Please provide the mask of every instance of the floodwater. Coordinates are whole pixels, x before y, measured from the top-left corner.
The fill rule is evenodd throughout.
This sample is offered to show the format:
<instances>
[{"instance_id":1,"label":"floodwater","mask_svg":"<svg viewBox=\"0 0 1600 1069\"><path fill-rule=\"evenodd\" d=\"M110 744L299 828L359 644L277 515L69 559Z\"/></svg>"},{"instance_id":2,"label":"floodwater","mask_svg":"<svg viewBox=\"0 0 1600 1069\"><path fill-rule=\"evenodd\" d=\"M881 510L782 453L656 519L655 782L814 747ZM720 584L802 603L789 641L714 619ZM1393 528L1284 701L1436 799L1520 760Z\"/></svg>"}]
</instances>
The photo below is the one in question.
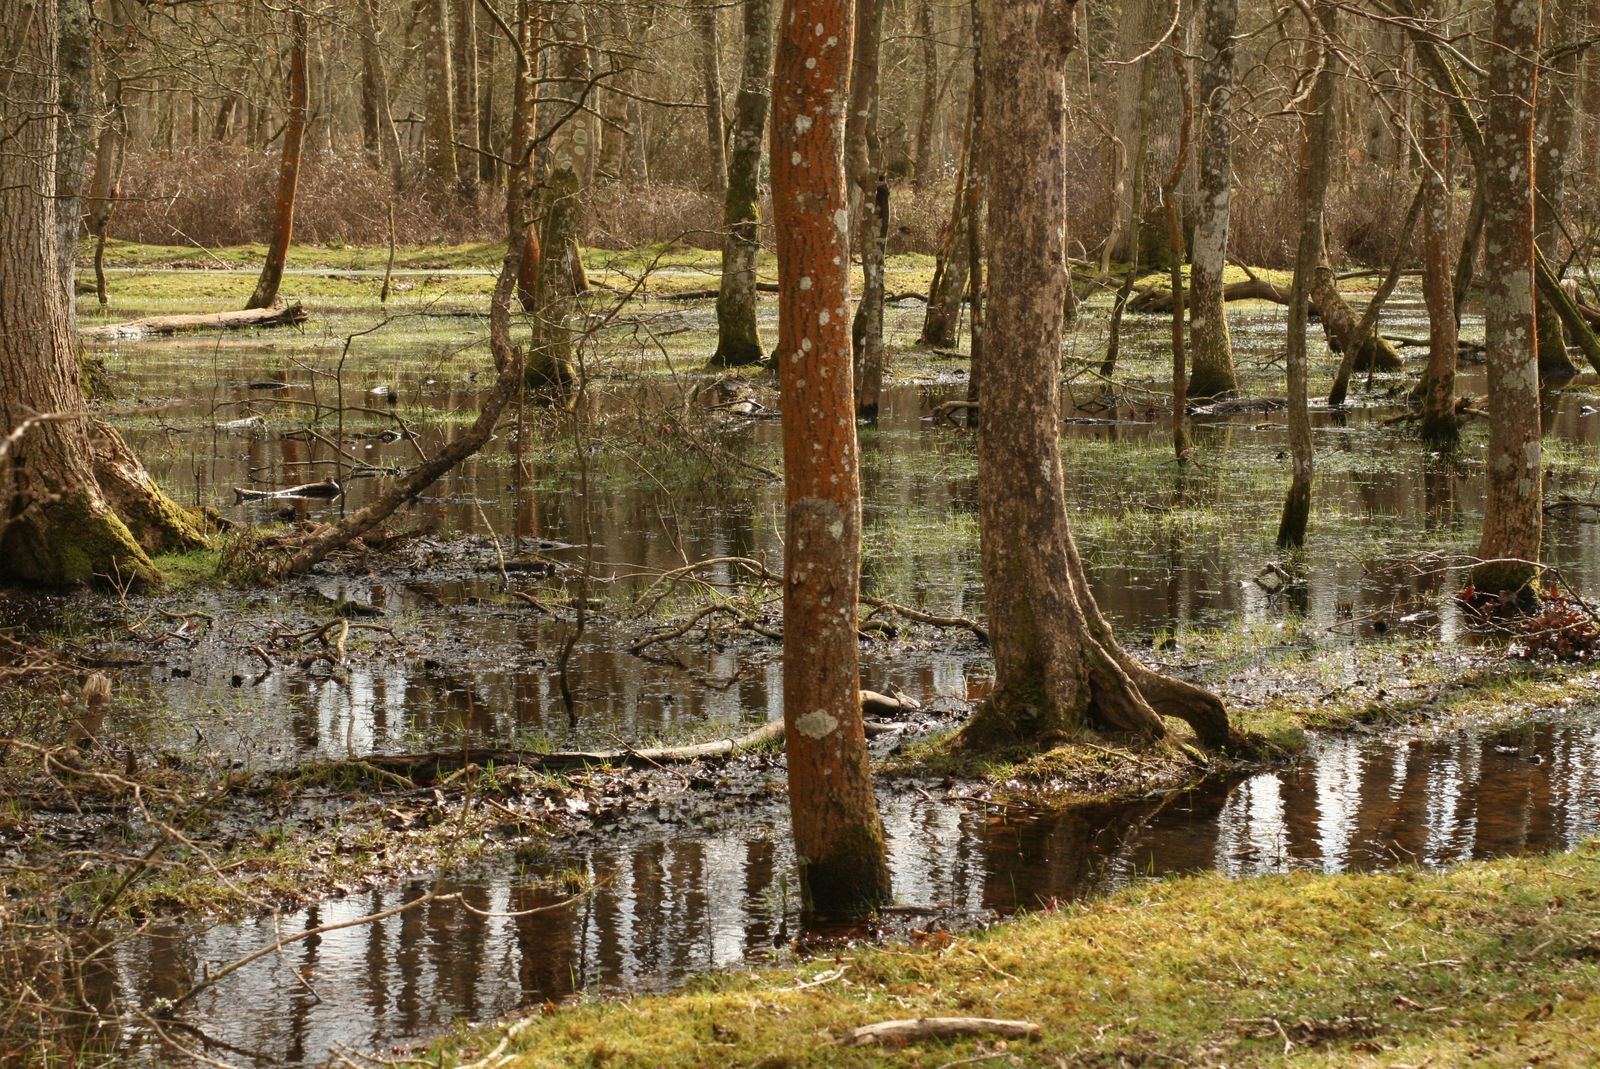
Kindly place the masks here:
<instances>
[{"instance_id":1,"label":"floodwater","mask_svg":"<svg viewBox=\"0 0 1600 1069\"><path fill-rule=\"evenodd\" d=\"M761 806L749 813L682 812L661 822L556 851L523 874L510 865L481 878L458 882L423 880L327 902L284 916L221 925L163 924L115 948L85 980L91 999L106 1007L149 1008L180 994L207 972L288 935L395 907L429 893L459 892L470 907L436 901L379 922L304 938L224 979L178 1011L176 1019L230 1045L212 1051L237 1064L320 1065L342 1048L375 1052L445 1031L456 1020L484 1021L578 993L622 993L664 988L693 975L771 959L798 939L872 934L803 928L789 875L794 863L781 808ZM882 801L904 931L964 925L1104 893L1139 880L1210 871L1241 877L1303 869L1330 872L1428 865L1571 847L1600 831L1600 725L1573 719L1530 726L1510 734L1374 735L1321 738L1298 766L1129 803L1048 810L1001 808L936 791L886 793ZM575 870L596 882L594 893L552 910L514 915L564 898L532 875ZM143 1028L131 1025L121 1038L126 1052L155 1064L170 1058Z\"/></svg>"},{"instance_id":2,"label":"floodwater","mask_svg":"<svg viewBox=\"0 0 1600 1069\"><path fill-rule=\"evenodd\" d=\"M573 420L544 412L524 439L520 479L514 420L486 451L437 484L395 526L429 528L440 549L408 572L323 577L244 600L205 591L164 596L167 608L228 609L238 623L155 645L126 642L149 666L148 742L260 768L450 742L600 745L729 732L780 713L776 647L753 638L682 642L647 660L626 650L648 628L629 603L660 572L712 557L750 557L781 567L781 485L766 478L673 467L684 382L622 372L597 377L578 429L625 444L593 452L586 473L572 463ZM176 1015L225 1045L206 1048L231 1064L322 1065L342 1048L375 1051L576 993L660 989L697 973L769 959L809 936L872 936L800 927L783 807L772 802L722 811L695 803L455 884L424 879L266 919L157 925L104 951L84 981L91 1000L124 1015L116 1045L152 1065L171 1061L133 1013L186 990L197 976L284 936L400 905L428 892L461 894L378 922L303 939L219 982ZM1600 830L1600 727L1573 716L1510 735L1356 735L1319 739L1299 766L1132 803L1043 810L1000 808L935 789L893 791L881 799L892 844L898 928L968 924L1173 873L1365 869L1567 847ZM1472 549L1482 510L1481 442L1451 464L1426 456L1380 405L1316 417L1318 481L1303 583L1274 594L1254 580L1279 555L1271 542L1288 470L1282 412L1243 412L1195 421L1199 464L1183 472L1165 458L1170 428L1145 392L1167 388L1156 374L1115 395L1081 372L1067 386L1071 418L1064 431L1074 516L1102 606L1134 645L1191 628L1253 628L1297 616L1317 626L1328 645L1361 643L1383 629L1454 641L1464 629L1449 596L1457 579L1436 557ZM349 479L342 501L235 502L233 487L274 489L428 454L475 412L487 361L477 320L431 320L398 339L357 341L342 372L343 338L332 333L123 345L107 357L124 394L114 417L164 485L239 522L327 519L370 500L381 479ZM863 432L867 590L938 613L981 616L973 437L931 419L936 404L965 394L958 360L920 384L890 388L877 427ZM564 708L556 663L574 622L504 600L490 541L516 531L563 567L570 588L587 558L595 602L566 673L577 716ZM982 693L984 650L951 631L941 641L863 645L864 684L932 699ZM339 601L371 606L377 637L339 672L309 671L284 657L267 667L249 651L285 630L328 619ZM1600 425L1585 396L1564 395L1547 412L1554 492L1594 498ZM1600 587L1600 529L1591 510L1551 512L1546 555L1579 590ZM776 420L729 414L704 434L713 454L773 466L779 453ZM1275 392L1281 314L1236 317L1240 362L1261 393ZM616 353L705 327L710 311L696 306L617 328ZM596 891L569 905L527 914L560 898L547 878L567 870L594 879ZM1164 320L1133 320L1126 351L1160 352ZM1397 303L1385 329L1418 334L1416 306ZM1069 361L1099 352L1093 326L1068 341ZM327 408L339 395L366 408L341 427ZM514 571L512 586L535 592L540 576ZM417 438L376 436L401 424ZM217 427L258 415L265 425Z\"/></svg>"}]
</instances>

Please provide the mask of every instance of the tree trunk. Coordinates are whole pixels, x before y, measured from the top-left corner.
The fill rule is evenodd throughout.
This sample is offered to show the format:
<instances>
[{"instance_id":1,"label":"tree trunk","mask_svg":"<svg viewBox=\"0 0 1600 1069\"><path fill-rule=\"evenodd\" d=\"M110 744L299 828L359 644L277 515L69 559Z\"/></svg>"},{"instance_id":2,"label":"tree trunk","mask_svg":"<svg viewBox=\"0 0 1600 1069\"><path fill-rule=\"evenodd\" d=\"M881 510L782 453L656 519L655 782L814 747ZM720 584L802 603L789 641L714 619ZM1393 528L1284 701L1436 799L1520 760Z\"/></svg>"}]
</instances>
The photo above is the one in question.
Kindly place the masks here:
<instances>
[{"instance_id":1,"label":"tree trunk","mask_svg":"<svg viewBox=\"0 0 1600 1069\"><path fill-rule=\"evenodd\" d=\"M56 159L65 121L60 111L57 5L0 0L0 22L15 34L8 48L6 92L0 94L0 128L11 132L0 158L0 336L7 340L0 353L0 477L0 574L15 579L56 585L108 580L154 579L150 553L197 545L204 539L192 519L158 492L108 427L103 434L93 425L82 393L60 266ZM115 444L122 455L103 465L95 453L96 437ZM124 485L142 476L137 492Z\"/></svg>"},{"instance_id":2,"label":"tree trunk","mask_svg":"<svg viewBox=\"0 0 1600 1069\"><path fill-rule=\"evenodd\" d=\"M850 200L854 210L856 248L862 261L863 287L852 327L857 415L875 420L880 400L885 356L883 330L885 294L885 258L888 227L889 188L881 167L881 148L878 141L879 72L884 8L883 0L857 0L849 111L846 126L846 156L852 188Z\"/></svg>"},{"instance_id":3,"label":"tree trunk","mask_svg":"<svg viewBox=\"0 0 1600 1069\"><path fill-rule=\"evenodd\" d=\"M773 39L773 0L743 0L743 61L736 107L724 208L723 270L717 301L718 345L710 362L715 366L741 366L759 363L764 355L757 327L756 265L760 247L759 219L761 162L770 92Z\"/></svg>"},{"instance_id":4,"label":"tree trunk","mask_svg":"<svg viewBox=\"0 0 1600 1069\"><path fill-rule=\"evenodd\" d=\"M918 194L926 190L933 176L936 120L940 96L937 38L934 6L932 0L918 0L918 29L921 39L922 88L915 144L914 187Z\"/></svg>"},{"instance_id":5,"label":"tree trunk","mask_svg":"<svg viewBox=\"0 0 1600 1069\"><path fill-rule=\"evenodd\" d=\"M990 132L980 152L987 193L993 309L986 340L979 425L979 511L982 564L995 666L994 688L964 733L968 743L1050 745L1090 727L1125 731L1153 739L1164 734L1163 712L1187 719L1208 744L1228 741L1227 718L1215 696L1150 671L1123 651L1095 604L1070 531L1060 446L1061 337L1068 274L1065 243L1065 64L1076 41L1076 6L1054 0L983 0L980 39L1005 62L984 61L984 126Z\"/></svg>"},{"instance_id":6,"label":"tree trunk","mask_svg":"<svg viewBox=\"0 0 1600 1069\"><path fill-rule=\"evenodd\" d=\"M1310 509L1313 477L1313 450L1308 409L1307 326L1309 299L1315 277L1323 274L1325 260L1323 214L1329 177L1336 98L1337 60L1330 45L1335 31L1336 13L1329 0L1315 0L1309 59L1317 73L1303 122L1300 226L1288 319L1287 361L1288 377L1288 426L1293 472L1276 542L1280 547L1297 548L1304 544Z\"/></svg>"},{"instance_id":7,"label":"tree trunk","mask_svg":"<svg viewBox=\"0 0 1600 1069\"><path fill-rule=\"evenodd\" d=\"M985 110L985 56L980 9L985 0L970 0L970 26L973 68L969 165L965 189L970 349L970 368L966 398L968 402L967 427L978 429L981 378L986 361L987 285L986 258L988 234L986 210L988 192L984 177L985 165L983 161L989 126Z\"/></svg>"},{"instance_id":8,"label":"tree trunk","mask_svg":"<svg viewBox=\"0 0 1600 1069\"><path fill-rule=\"evenodd\" d=\"M633 50L627 9L620 5L613 5L605 11L607 33L611 41L611 47L605 51L611 73L602 90L600 98L605 118L596 169L598 178L614 180L622 178L625 172L629 142L634 133L630 120L630 107L635 89Z\"/></svg>"},{"instance_id":9,"label":"tree trunk","mask_svg":"<svg viewBox=\"0 0 1600 1069\"><path fill-rule=\"evenodd\" d=\"M1174 166L1176 126L1168 121L1180 108L1178 78L1166 59L1165 48L1154 48L1169 30L1187 50L1190 15L1187 3L1180 12L1172 0L1126 0L1118 26L1117 51L1124 61L1142 55L1138 62L1121 68L1116 108L1117 132L1123 143L1144 154L1143 182L1125 185L1119 207L1121 246L1115 253L1116 259L1139 262L1151 268L1167 268L1168 260L1164 211L1158 196L1159 182ZM1175 12L1179 22L1173 26Z\"/></svg>"},{"instance_id":10,"label":"tree trunk","mask_svg":"<svg viewBox=\"0 0 1600 1069\"><path fill-rule=\"evenodd\" d=\"M1423 170L1422 245L1423 288L1430 326L1429 356L1422 397L1421 437L1429 447L1447 452L1455 450L1459 441L1459 423L1455 408L1454 381L1457 361L1458 327L1451 267L1451 197L1449 181L1449 119L1445 111L1426 100L1421 108L1423 122L1420 137ZM1438 0L1426 0L1422 6L1425 16Z\"/></svg>"},{"instance_id":11,"label":"tree trunk","mask_svg":"<svg viewBox=\"0 0 1600 1069\"><path fill-rule=\"evenodd\" d=\"M389 96L389 85L379 40L379 0L359 0L356 6L356 28L361 40L362 65L362 103L364 142L367 154L374 166L387 165L397 188L402 184L403 172L400 138L393 116Z\"/></svg>"},{"instance_id":12,"label":"tree trunk","mask_svg":"<svg viewBox=\"0 0 1600 1069\"><path fill-rule=\"evenodd\" d=\"M974 116L975 102L969 94L962 156L949 219L943 233L930 288L928 303L918 344L922 346L950 348L958 344L962 304L968 288L968 185L976 179L972 167Z\"/></svg>"},{"instance_id":13,"label":"tree trunk","mask_svg":"<svg viewBox=\"0 0 1600 1069\"><path fill-rule=\"evenodd\" d=\"M887 901L891 892L883 831L872 790L860 707L856 610L859 582L861 513L848 323L849 263L846 184L842 166L842 113L850 72L852 6L849 0L786 0L780 26L773 105L772 183L781 287L779 301L779 367L783 409L786 515L784 607L784 705L791 811L804 900L821 912L854 911Z\"/></svg>"},{"instance_id":14,"label":"tree trunk","mask_svg":"<svg viewBox=\"0 0 1600 1069\"><path fill-rule=\"evenodd\" d=\"M1184 283L1182 273L1184 242L1178 188L1186 167L1194 112L1185 55L1173 40L1167 48L1180 85L1182 106L1178 142L1173 168L1161 187L1166 216L1169 247L1169 273L1173 304L1171 323L1171 346L1173 377L1173 436L1175 455L1180 464L1187 463L1191 455L1191 444L1188 431L1187 406L1188 389L1184 324ZM1071 296L1071 271L1069 266L1067 294Z\"/></svg>"},{"instance_id":15,"label":"tree trunk","mask_svg":"<svg viewBox=\"0 0 1600 1069\"><path fill-rule=\"evenodd\" d=\"M1196 200L1191 275L1193 305L1190 318L1192 374L1189 385L1192 397L1215 397L1233 395L1239 390L1231 348L1223 291L1231 209L1232 159L1232 132L1231 125L1235 47L1233 38L1236 27L1238 0L1207 0L1200 66L1199 96L1203 120L1199 157L1198 191Z\"/></svg>"},{"instance_id":16,"label":"tree trunk","mask_svg":"<svg viewBox=\"0 0 1600 1069\"><path fill-rule=\"evenodd\" d=\"M476 198L479 176L479 150L484 147L479 142L478 100L479 92L477 10L478 0L450 0L452 59L452 95L453 137L458 146L457 187L462 199L470 203Z\"/></svg>"},{"instance_id":17,"label":"tree trunk","mask_svg":"<svg viewBox=\"0 0 1600 1069\"><path fill-rule=\"evenodd\" d=\"M1535 242L1546 260L1554 265L1561 262L1562 235L1560 225L1575 128L1576 85L1580 54L1571 49L1546 65L1540 76L1535 139L1535 186L1534 209ZM1543 296L1536 303L1538 350L1538 368L1541 379L1567 379L1578 372L1567 351L1566 338L1558 310ZM1572 44L1579 36L1576 17L1554 2L1545 8L1545 49L1553 49Z\"/></svg>"},{"instance_id":18,"label":"tree trunk","mask_svg":"<svg viewBox=\"0 0 1600 1069\"><path fill-rule=\"evenodd\" d=\"M705 111L708 179L711 193L722 195L727 187L727 164L725 151L719 42L716 0L698 0L693 12L696 34L700 39L700 70Z\"/></svg>"},{"instance_id":19,"label":"tree trunk","mask_svg":"<svg viewBox=\"0 0 1600 1069\"><path fill-rule=\"evenodd\" d=\"M1540 412L1532 279L1534 266L1532 138L1539 44L1540 0L1494 0L1494 45L1488 60L1488 108L1485 147L1487 166L1481 173L1485 203L1485 252L1493 269L1486 272L1484 302L1490 432L1484 526L1472 582L1479 591L1494 593L1518 590L1535 578L1540 554L1542 521Z\"/></svg>"},{"instance_id":20,"label":"tree trunk","mask_svg":"<svg viewBox=\"0 0 1600 1069\"><path fill-rule=\"evenodd\" d=\"M86 216L90 231L95 239L94 261L95 285L98 304L103 308L109 303L104 265L104 256L109 224L116 205L125 153L127 129L127 117L122 98L121 77L115 74L107 74L106 113L96 146L95 161L86 207Z\"/></svg>"},{"instance_id":21,"label":"tree trunk","mask_svg":"<svg viewBox=\"0 0 1600 1069\"><path fill-rule=\"evenodd\" d=\"M454 138L454 77L446 0L421 0L417 7L423 52L422 62L425 121L423 127L423 157L430 184L437 194L456 189L458 181L458 161Z\"/></svg>"},{"instance_id":22,"label":"tree trunk","mask_svg":"<svg viewBox=\"0 0 1600 1069\"><path fill-rule=\"evenodd\" d=\"M271 307L277 299L292 233L300 162L306 125L308 88L306 60L308 30L305 11L297 6L291 9L291 26L288 118L282 134L283 144L278 185L274 203L274 226L263 268L256 287L245 307L251 309Z\"/></svg>"}]
</instances>

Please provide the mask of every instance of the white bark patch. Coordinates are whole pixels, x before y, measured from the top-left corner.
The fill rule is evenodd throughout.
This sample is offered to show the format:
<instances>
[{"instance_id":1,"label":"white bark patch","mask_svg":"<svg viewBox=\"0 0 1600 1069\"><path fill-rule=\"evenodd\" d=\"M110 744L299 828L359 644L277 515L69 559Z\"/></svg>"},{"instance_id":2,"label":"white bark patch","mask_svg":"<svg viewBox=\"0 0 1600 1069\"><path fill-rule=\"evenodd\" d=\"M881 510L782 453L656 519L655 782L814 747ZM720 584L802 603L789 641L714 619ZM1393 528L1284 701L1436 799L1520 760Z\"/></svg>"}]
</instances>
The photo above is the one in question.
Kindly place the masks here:
<instances>
[{"instance_id":1,"label":"white bark patch","mask_svg":"<svg viewBox=\"0 0 1600 1069\"><path fill-rule=\"evenodd\" d=\"M809 115L801 114L796 116L794 126L797 133L802 135L809 131L813 124L813 120Z\"/></svg>"},{"instance_id":2,"label":"white bark patch","mask_svg":"<svg viewBox=\"0 0 1600 1069\"><path fill-rule=\"evenodd\" d=\"M796 728L800 733L813 740L820 740L832 733L839 725L839 720L830 714L826 710L818 709L804 715L796 721Z\"/></svg>"}]
</instances>

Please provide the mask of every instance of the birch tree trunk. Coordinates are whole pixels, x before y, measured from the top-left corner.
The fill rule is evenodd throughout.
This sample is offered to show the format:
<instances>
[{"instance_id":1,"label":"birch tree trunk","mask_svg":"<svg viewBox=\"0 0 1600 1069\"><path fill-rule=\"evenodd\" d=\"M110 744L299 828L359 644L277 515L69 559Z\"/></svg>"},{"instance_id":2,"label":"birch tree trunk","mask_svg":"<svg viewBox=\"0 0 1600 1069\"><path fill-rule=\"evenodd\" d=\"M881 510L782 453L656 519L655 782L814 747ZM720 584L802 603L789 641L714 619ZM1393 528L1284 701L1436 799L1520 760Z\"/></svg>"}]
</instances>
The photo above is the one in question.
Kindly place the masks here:
<instances>
[{"instance_id":1,"label":"birch tree trunk","mask_svg":"<svg viewBox=\"0 0 1600 1069\"><path fill-rule=\"evenodd\" d=\"M247 309L271 307L276 301L292 236L299 169L306 127L308 94L307 53L308 28L306 15L302 7L294 6L290 14L291 23L288 118L282 133L283 144L278 184L274 202L274 225L266 256L257 285L246 305Z\"/></svg>"},{"instance_id":2,"label":"birch tree trunk","mask_svg":"<svg viewBox=\"0 0 1600 1069\"><path fill-rule=\"evenodd\" d=\"M1231 210L1232 162L1232 101L1235 70L1235 46L1238 0L1206 0L1204 34L1200 55L1199 99L1202 118L1191 274L1192 304L1190 322L1191 374L1188 391L1194 397L1214 397L1235 394L1238 386L1233 360L1223 292Z\"/></svg>"},{"instance_id":3,"label":"birch tree trunk","mask_svg":"<svg viewBox=\"0 0 1600 1069\"><path fill-rule=\"evenodd\" d=\"M739 366L759 363L764 355L757 327L756 265L760 247L760 174L767 113L770 101L773 30L772 20L773 0L743 0L743 60L737 100L723 216L724 227L723 268L717 303L718 345L710 363L716 366Z\"/></svg>"},{"instance_id":4,"label":"birch tree trunk","mask_svg":"<svg viewBox=\"0 0 1600 1069\"><path fill-rule=\"evenodd\" d=\"M994 688L963 734L969 745L1052 745L1089 727L1125 731L1151 740L1164 734L1163 713L1187 719L1206 743L1229 742L1226 713L1215 696L1150 670L1123 651L1095 603L1069 524L1060 444L1062 331L1068 272L1065 242L1065 68L1077 40L1075 4L1061 0L982 0L980 36L989 52L982 65L984 142L981 157L988 211L991 306L985 340L979 425L979 513L982 565L995 670Z\"/></svg>"},{"instance_id":5,"label":"birch tree trunk","mask_svg":"<svg viewBox=\"0 0 1600 1069\"><path fill-rule=\"evenodd\" d=\"M847 191L840 160L853 31L850 0L786 0L780 26L773 99L772 180L780 276L778 356L783 413L786 514L784 609L784 709L791 813L804 895L809 906L823 912L852 911L884 902L891 892L884 837L871 784L860 708L856 610L859 582L861 522L858 453L853 412L849 325L849 250Z\"/></svg>"},{"instance_id":6,"label":"birch tree trunk","mask_svg":"<svg viewBox=\"0 0 1600 1069\"><path fill-rule=\"evenodd\" d=\"M1482 174L1485 204L1485 253L1492 268L1483 282L1490 434L1483 530L1472 584L1482 593L1518 591L1536 577L1542 530L1541 446L1536 335L1533 302L1533 173L1531 148L1536 98L1541 0L1494 0L1493 46L1487 62L1488 111L1485 138L1486 166Z\"/></svg>"}]
</instances>

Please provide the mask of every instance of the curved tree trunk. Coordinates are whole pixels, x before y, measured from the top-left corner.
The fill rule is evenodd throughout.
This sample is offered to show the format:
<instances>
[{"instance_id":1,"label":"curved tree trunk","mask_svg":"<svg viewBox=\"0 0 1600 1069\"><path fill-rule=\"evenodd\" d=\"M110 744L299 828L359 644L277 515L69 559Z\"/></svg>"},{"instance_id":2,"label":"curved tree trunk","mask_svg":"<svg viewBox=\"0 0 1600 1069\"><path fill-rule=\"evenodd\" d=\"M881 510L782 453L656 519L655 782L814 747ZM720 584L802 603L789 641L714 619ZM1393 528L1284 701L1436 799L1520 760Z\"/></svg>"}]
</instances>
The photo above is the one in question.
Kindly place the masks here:
<instances>
[{"instance_id":1,"label":"curved tree trunk","mask_svg":"<svg viewBox=\"0 0 1600 1069\"><path fill-rule=\"evenodd\" d=\"M1237 0L1207 0L1200 66L1199 100L1203 118L1194 227L1191 279L1193 305L1190 316L1192 372L1188 392L1194 397L1215 397L1235 394L1238 388L1225 309L1223 289L1231 210L1232 158L1232 132L1231 127Z\"/></svg>"},{"instance_id":2,"label":"curved tree trunk","mask_svg":"<svg viewBox=\"0 0 1600 1069\"><path fill-rule=\"evenodd\" d=\"M852 911L884 902L891 892L884 837L871 784L860 705L855 606L858 599L861 523L858 454L854 422L848 321L849 271L846 182L841 165L841 108L848 86L852 21L850 0L785 0L774 79L772 177L780 277L778 362L782 397L786 511L784 610L784 697L790 806L804 894L808 904L824 912Z\"/></svg>"},{"instance_id":3,"label":"curved tree trunk","mask_svg":"<svg viewBox=\"0 0 1600 1069\"><path fill-rule=\"evenodd\" d=\"M1486 206L1484 251L1495 269L1486 272L1484 301L1490 433L1484 525L1472 582L1479 591L1500 592L1518 590L1535 577L1540 553L1542 522L1542 477L1538 374L1533 301L1534 233L1532 143L1539 43L1540 0L1496 0L1494 7L1494 46L1488 59L1488 117L1484 149L1487 166L1481 171Z\"/></svg>"},{"instance_id":4,"label":"curved tree trunk","mask_svg":"<svg viewBox=\"0 0 1600 1069\"><path fill-rule=\"evenodd\" d=\"M308 89L307 64L307 20L303 9L297 6L291 10L291 24L288 120L283 131L283 145L278 185L274 205L274 226L263 268L256 287L245 307L249 309L270 307L276 302L292 235L299 168L306 125Z\"/></svg>"},{"instance_id":5,"label":"curved tree trunk","mask_svg":"<svg viewBox=\"0 0 1600 1069\"><path fill-rule=\"evenodd\" d=\"M1329 176L1332 133L1335 120L1337 62L1329 43L1334 32L1335 12L1328 0L1315 0L1310 59L1318 71L1307 107L1310 113L1303 121L1300 227L1288 319L1287 360L1288 427L1293 469L1291 484L1280 521L1277 542L1280 547L1299 547L1304 544L1310 509L1313 475L1313 450L1308 409L1307 326L1309 299L1316 278L1326 274L1331 285L1331 271L1325 271L1323 213Z\"/></svg>"},{"instance_id":6,"label":"curved tree trunk","mask_svg":"<svg viewBox=\"0 0 1600 1069\"><path fill-rule=\"evenodd\" d=\"M717 301L718 345L710 363L716 366L739 366L759 363L764 355L757 327L756 265L760 247L759 222L761 161L770 96L773 29L772 20L773 0L743 0L744 51L740 87L738 91L724 210L723 270Z\"/></svg>"},{"instance_id":7,"label":"curved tree trunk","mask_svg":"<svg viewBox=\"0 0 1600 1069\"><path fill-rule=\"evenodd\" d=\"M194 520L159 493L113 432L96 430L83 397L60 267L56 162L58 129L63 121L58 106L57 6L0 0L0 22L17 33L7 63L7 89L0 96L0 128L13 133L0 157L0 337L7 340L0 348L0 429L0 575L50 585L155 578L149 553L198 545L204 538ZM106 487L98 478L95 436L114 444L115 458L106 466Z\"/></svg>"},{"instance_id":8,"label":"curved tree trunk","mask_svg":"<svg viewBox=\"0 0 1600 1069\"><path fill-rule=\"evenodd\" d=\"M1429 447L1443 451L1453 451L1459 443L1459 423L1455 408L1454 382L1458 353L1458 325L1451 271L1451 197L1449 183L1449 117L1443 109L1426 104L1422 108L1420 142L1423 169L1422 244L1423 288L1430 326L1429 357L1422 394L1421 437ZM1424 0L1421 11L1426 15L1437 0Z\"/></svg>"},{"instance_id":9,"label":"curved tree trunk","mask_svg":"<svg viewBox=\"0 0 1600 1069\"><path fill-rule=\"evenodd\" d=\"M1093 600L1068 521L1060 442L1060 352L1067 270L1065 241L1064 139L1065 61L1076 44L1076 7L1053 0L983 0L981 38L1004 63L984 63L984 125L991 132L981 151L993 240L990 253L993 303L986 343L979 425L979 513L983 571L995 668L994 689L964 733L968 743L1048 745L1088 728L1127 731L1150 739L1164 735L1163 712L1186 718L1206 742L1225 743L1230 737L1220 703L1213 696L1147 670L1122 650Z\"/></svg>"}]
</instances>

